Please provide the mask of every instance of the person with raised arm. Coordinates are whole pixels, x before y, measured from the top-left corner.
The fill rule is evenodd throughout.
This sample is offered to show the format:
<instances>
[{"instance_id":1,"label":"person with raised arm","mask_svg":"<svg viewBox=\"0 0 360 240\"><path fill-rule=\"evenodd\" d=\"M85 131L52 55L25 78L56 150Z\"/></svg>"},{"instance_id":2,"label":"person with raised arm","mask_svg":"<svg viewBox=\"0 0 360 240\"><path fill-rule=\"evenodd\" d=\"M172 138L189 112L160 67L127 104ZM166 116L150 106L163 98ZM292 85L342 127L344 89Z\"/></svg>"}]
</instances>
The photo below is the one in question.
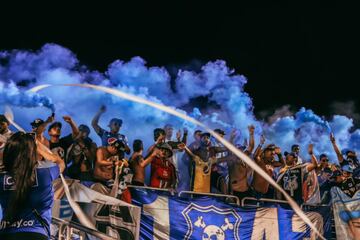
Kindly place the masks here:
<instances>
[{"instance_id":1,"label":"person with raised arm","mask_svg":"<svg viewBox=\"0 0 360 240\"><path fill-rule=\"evenodd\" d=\"M277 181L280 186L299 204L304 203L319 204L321 200L320 196L320 192L316 170L318 166L317 158L314 154L313 148L313 144L309 144L308 149L308 154L310 155L311 161L310 163L299 164L297 160L297 154L293 152L285 153L285 159L286 165L279 171L280 175ZM283 196L277 191L277 199L283 199Z\"/></svg>"},{"instance_id":2,"label":"person with raised arm","mask_svg":"<svg viewBox=\"0 0 360 240\"><path fill-rule=\"evenodd\" d=\"M152 153L148 155L144 158L143 155L143 143L140 139L136 139L133 143L133 153L129 160L131 170L134 174L131 184L137 186L145 186L145 168L151 163L154 158L160 154L159 149L155 149Z\"/></svg>"},{"instance_id":3,"label":"person with raised arm","mask_svg":"<svg viewBox=\"0 0 360 240\"><path fill-rule=\"evenodd\" d=\"M107 146L108 144L108 139L111 138L115 138L123 142L125 146L125 152L126 154L130 154L130 148L128 144L128 141L126 136L120 133L120 129L121 129L123 123L122 119L116 118L112 118L109 123L108 126L110 131L107 131L101 127L100 128L99 121L99 120L102 114L106 112L106 106L102 105L104 106L101 106L98 112L97 112L92 120L91 124L97 134L101 139L102 143L102 146Z\"/></svg>"},{"instance_id":4,"label":"person with raised arm","mask_svg":"<svg viewBox=\"0 0 360 240\"><path fill-rule=\"evenodd\" d=\"M258 165L261 168L271 177L275 180L276 178L275 168L278 168L284 166L283 158L281 153L281 149L274 144L269 144L262 150L258 153L256 155L255 161ZM273 198L274 190L264 178L256 172L254 172L252 182L251 184L256 196L260 198L261 197ZM274 160L277 155L278 161Z\"/></svg>"}]
</instances>

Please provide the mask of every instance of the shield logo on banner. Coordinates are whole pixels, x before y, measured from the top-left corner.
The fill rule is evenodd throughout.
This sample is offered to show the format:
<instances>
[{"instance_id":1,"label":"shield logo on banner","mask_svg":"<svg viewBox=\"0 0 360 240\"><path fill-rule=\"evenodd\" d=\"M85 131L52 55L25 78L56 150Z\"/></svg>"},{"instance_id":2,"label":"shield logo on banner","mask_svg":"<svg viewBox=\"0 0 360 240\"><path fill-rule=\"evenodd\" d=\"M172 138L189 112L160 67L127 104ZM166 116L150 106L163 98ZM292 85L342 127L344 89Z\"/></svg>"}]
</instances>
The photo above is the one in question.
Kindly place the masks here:
<instances>
[{"instance_id":1,"label":"shield logo on banner","mask_svg":"<svg viewBox=\"0 0 360 240\"><path fill-rule=\"evenodd\" d=\"M220 240L229 239L233 239L240 240L238 230L242 219L241 218L234 209L221 209L216 207L212 205L208 206L201 206L191 203L181 212L187 223L188 229L184 239L199 239L206 240L215 239Z\"/></svg>"}]
</instances>

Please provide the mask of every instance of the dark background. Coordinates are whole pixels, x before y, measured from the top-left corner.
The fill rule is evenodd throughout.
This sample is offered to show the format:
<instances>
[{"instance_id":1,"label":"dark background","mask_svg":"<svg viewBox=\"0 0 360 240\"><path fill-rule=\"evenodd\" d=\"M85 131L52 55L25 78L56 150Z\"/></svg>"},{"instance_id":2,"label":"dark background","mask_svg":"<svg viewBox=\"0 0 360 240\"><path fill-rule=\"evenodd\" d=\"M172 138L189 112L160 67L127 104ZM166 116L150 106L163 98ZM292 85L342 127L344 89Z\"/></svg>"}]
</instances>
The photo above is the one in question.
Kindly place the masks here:
<instances>
[{"instance_id":1,"label":"dark background","mask_svg":"<svg viewBox=\"0 0 360 240\"><path fill-rule=\"evenodd\" d=\"M44 43L53 42L64 46L76 53L81 62L93 69L104 71L110 63L116 59L128 60L132 57L138 55L142 57L151 65L166 66L172 74L177 67L197 68L208 61L222 59L237 72L246 75L249 81L245 89L253 98L256 112L259 116L264 109L270 111L289 103L294 111L302 105L312 109L317 113L328 117L335 112L349 115L357 118L355 107L359 106L357 82L359 78L358 68L359 62L359 15L355 8L334 6L329 7L307 6L298 6L294 4L270 4L259 7L242 4L212 3L162 3L154 1L138 2L131 4L108 4L82 3L77 6L70 4L65 5L61 1L28 6L18 2L10 6L1 5L0 49L39 49Z\"/></svg>"}]
</instances>

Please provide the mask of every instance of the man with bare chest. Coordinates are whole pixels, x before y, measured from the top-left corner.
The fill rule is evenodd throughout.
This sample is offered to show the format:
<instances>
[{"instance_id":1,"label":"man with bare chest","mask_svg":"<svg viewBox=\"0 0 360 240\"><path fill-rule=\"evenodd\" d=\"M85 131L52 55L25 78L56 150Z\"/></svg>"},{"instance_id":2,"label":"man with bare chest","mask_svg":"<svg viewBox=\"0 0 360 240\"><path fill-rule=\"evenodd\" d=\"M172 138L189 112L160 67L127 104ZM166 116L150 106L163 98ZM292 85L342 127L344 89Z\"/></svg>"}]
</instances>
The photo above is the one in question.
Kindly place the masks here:
<instances>
[{"instance_id":1,"label":"man with bare chest","mask_svg":"<svg viewBox=\"0 0 360 240\"><path fill-rule=\"evenodd\" d=\"M124 164L125 167L129 166L125 160L123 162L125 145L119 140L115 138L109 138L108 143L109 145L105 147L101 147L97 149L96 155L96 159L94 171L94 178L101 181L105 182L114 179L114 168L115 166Z\"/></svg>"}]
</instances>

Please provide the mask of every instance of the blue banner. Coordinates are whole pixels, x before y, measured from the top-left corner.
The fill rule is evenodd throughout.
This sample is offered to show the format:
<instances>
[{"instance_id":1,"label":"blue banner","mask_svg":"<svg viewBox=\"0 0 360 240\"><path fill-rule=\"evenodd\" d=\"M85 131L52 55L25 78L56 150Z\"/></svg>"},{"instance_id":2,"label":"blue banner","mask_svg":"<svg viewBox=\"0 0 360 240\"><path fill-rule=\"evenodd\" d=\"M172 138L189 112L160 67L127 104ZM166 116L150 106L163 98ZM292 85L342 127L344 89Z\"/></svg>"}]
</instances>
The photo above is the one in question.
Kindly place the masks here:
<instances>
[{"instance_id":1,"label":"blue banner","mask_svg":"<svg viewBox=\"0 0 360 240\"><path fill-rule=\"evenodd\" d=\"M191 198L181 198L160 193L148 190L142 190L138 189L132 191L133 203L142 207L140 234L140 239L220 239L242 239L266 239L277 240L300 239L315 239L315 236L307 226L292 210L276 205L254 208L242 208L227 204L218 199L209 197ZM327 238L331 238L331 214L330 207L320 207L306 212L307 215L317 227L320 232Z\"/></svg>"}]
</instances>

